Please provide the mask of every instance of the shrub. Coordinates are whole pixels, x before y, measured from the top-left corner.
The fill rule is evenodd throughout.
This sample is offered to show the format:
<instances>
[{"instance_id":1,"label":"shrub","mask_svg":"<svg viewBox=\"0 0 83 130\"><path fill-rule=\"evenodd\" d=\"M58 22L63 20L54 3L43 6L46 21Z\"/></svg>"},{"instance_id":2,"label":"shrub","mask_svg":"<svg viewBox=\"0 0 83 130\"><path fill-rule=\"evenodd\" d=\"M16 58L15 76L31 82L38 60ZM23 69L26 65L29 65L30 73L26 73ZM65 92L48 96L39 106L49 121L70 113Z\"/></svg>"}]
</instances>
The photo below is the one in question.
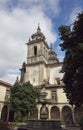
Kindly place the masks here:
<instances>
[{"instance_id":1,"label":"shrub","mask_svg":"<svg viewBox=\"0 0 83 130\"><path fill-rule=\"evenodd\" d=\"M79 124L81 127L82 129L83 127L83 117L82 117L79 122Z\"/></svg>"},{"instance_id":2,"label":"shrub","mask_svg":"<svg viewBox=\"0 0 83 130\"><path fill-rule=\"evenodd\" d=\"M2 121L0 119L0 130L10 130L10 124L9 126L8 122Z\"/></svg>"}]
</instances>

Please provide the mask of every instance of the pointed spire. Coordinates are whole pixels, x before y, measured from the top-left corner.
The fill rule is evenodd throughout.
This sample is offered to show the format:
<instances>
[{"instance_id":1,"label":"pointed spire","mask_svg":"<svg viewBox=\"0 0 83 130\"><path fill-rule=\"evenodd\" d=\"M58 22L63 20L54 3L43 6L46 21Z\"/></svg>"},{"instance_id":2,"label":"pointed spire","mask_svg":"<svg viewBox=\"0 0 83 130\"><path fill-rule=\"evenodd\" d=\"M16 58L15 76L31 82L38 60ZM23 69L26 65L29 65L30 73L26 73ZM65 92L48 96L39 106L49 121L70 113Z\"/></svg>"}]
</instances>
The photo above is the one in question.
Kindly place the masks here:
<instances>
[{"instance_id":1,"label":"pointed spire","mask_svg":"<svg viewBox=\"0 0 83 130\"><path fill-rule=\"evenodd\" d=\"M37 32L41 31L40 26L40 24L38 22Z\"/></svg>"},{"instance_id":2,"label":"pointed spire","mask_svg":"<svg viewBox=\"0 0 83 130\"><path fill-rule=\"evenodd\" d=\"M16 83L19 83L19 77L17 75L16 79Z\"/></svg>"}]
</instances>

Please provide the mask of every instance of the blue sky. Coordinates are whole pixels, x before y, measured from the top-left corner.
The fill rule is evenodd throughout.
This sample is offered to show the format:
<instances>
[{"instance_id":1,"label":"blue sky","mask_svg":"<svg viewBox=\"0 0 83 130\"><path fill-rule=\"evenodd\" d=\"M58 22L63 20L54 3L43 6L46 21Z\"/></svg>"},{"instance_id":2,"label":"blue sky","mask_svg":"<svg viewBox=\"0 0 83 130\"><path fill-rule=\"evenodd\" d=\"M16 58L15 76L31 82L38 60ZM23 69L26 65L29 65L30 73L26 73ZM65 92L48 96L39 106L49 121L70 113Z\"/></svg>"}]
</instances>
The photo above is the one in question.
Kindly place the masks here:
<instances>
[{"instance_id":1,"label":"blue sky","mask_svg":"<svg viewBox=\"0 0 83 130\"><path fill-rule=\"evenodd\" d=\"M59 44L61 42L59 38L59 36L58 27L62 25L70 25L75 21L77 14L81 11L83 11L83 0L0 0L0 79L11 83L14 83L17 76L18 75L20 75L20 73L19 69L24 61L26 62L27 54L27 48L25 44L33 33L36 32L37 27L38 25L38 21L40 24L41 30L44 34L49 45L52 44L53 48L56 52L59 59L61 61L63 60L64 54L60 49Z\"/></svg>"}]
</instances>

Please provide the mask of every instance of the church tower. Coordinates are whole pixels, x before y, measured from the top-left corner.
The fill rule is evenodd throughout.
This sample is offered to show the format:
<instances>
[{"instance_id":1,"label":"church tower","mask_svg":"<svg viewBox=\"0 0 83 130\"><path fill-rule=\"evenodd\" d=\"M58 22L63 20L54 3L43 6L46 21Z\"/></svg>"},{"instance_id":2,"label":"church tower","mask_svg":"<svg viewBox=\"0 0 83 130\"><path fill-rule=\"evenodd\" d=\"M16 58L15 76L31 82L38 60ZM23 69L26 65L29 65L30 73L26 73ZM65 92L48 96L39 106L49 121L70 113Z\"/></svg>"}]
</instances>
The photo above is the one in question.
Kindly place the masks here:
<instances>
[{"instance_id":1,"label":"church tower","mask_svg":"<svg viewBox=\"0 0 83 130\"><path fill-rule=\"evenodd\" d=\"M54 80L52 80L51 77L54 79L55 79L53 72L54 74L54 66L58 66L56 65L59 64L59 61L58 61L56 53L53 50L51 46L49 49L48 43L47 45L46 39L44 35L41 31L40 26L38 25L36 33L32 34L32 35L27 44L27 64L23 63L21 70L20 68L21 72L21 79L20 81L21 83L30 81L31 84L33 84L33 86L37 86L41 85L45 80L48 83L53 83Z\"/></svg>"},{"instance_id":2,"label":"church tower","mask_svg":"<svg viewBox=\"0 0 83 130\"><path fill-rule=\"evenodd\" d=\"M27 58L27 62L28 66L30 64L36 64L41 62L46 63L48 62L48 55L49 45L48 47L46 40L45 42L45 37L43 33L42 33L40 28L38 24L37 32L33 34L32 33L31 40L30 38L27 44L28 49Z\"/></svg>"},{"instance_id":3,"label":"church tower","mask_svg":"<svg viewBox=\"0 0 83 130\"><path fill-rule=\"evenodd\" d=\"M21 81L24 82L30 81L30 84L31 82L34 86L37 85L41 85L43 83L44 79L47 79L46 74L46 64L48 64L49 55L48 57L49 49L49 47L46 41L46 39L44 35L41 31L39 24L36 32L37 33L32 34L32 35L27 44L27 60L26 69L23 69L27 71L26 72L22 71L24 72L21 71L22 78ZM21 70L23 70L22 68Z\"/></svg>"}]
</instances>

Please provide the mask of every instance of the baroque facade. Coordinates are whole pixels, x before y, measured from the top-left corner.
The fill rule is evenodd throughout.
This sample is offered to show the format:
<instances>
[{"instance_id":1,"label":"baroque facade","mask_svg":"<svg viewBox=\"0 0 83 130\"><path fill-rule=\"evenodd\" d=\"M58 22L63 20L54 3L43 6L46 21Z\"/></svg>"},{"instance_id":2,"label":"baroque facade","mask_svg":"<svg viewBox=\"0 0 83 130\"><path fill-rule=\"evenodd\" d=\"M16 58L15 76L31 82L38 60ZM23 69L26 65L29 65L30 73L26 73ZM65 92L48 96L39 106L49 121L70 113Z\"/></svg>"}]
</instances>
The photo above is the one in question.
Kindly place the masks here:
<instances>
[{"instance_id":1,"label":"baroque facade","mask_svg":"<svg viewBox=\"0 0 83 130\"><path fill-rule=\"evenodd\" d=\"M31 83L35 86L41 85L42 84L44 80L49 83L52 84L58 84L56 83L60 81L62 77L62 74L60 73L59 72L61 68L62 65L57 58L57 56L55 52L53 51L52 47L49 47L45 39L45 37L43 33L42 33L40 28L38 25L37 32L31 36L31 38L27 44L27 64L23 63L23 65L21 69L21 82L25 82L30 81L30 83Z\"/></svg>"},{"instance_id":2,"label":"baroque facade","mask_svg":"<svg viewBox=\"0 0 83 130\"><path fill-rule=\"evenodd\" d=\"M42 89L43 84L45 83L45 88L48 94L46 98L49 99L51 99L52 103L46 105L48 113L48 119L59 119L63 121L64 122L72 124L73 123L78 123L79 119L83 114L83 108L77 108L73 106L69 105L68 101L65 94L63 90L64 86L64 85L61 80L63 76L62 72L61 74L60 72L62 65L62 63L57 59L57 55L53 50L52 46L49 47L46 41L46 39L44 35L41 31L40 27L38 26L36 33L32 34L32 35L27 44L27 63L23 63L23 64L20 70L21 71L21 75L20 82L22 83L30 81L31 84L33 84L33 86L39 88L37 89ZM40 119L41 108L41 104L38 104L37 107L37 118Z\"/></svg>"}]
</instances>

